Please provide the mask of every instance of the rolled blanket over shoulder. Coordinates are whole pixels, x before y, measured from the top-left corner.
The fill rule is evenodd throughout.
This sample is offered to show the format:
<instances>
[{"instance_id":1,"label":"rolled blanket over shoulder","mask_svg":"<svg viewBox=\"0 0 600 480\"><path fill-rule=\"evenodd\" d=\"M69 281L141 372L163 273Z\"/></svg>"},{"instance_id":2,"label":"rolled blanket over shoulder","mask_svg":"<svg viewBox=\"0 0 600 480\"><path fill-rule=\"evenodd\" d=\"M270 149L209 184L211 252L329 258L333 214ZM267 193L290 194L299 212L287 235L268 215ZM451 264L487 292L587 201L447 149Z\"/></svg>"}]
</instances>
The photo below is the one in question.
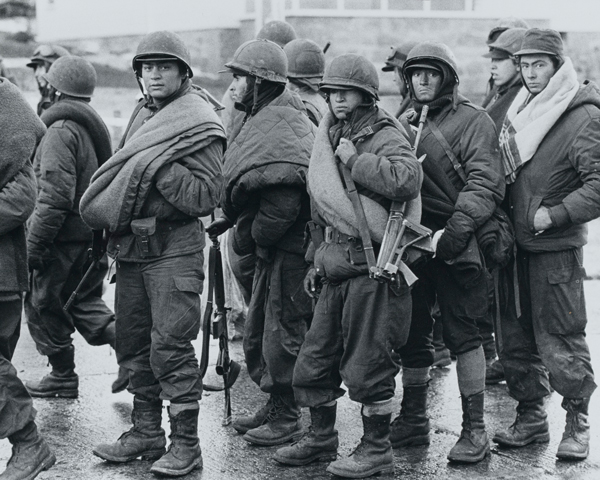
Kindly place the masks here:
<instances>
[{"instance_id":1,"label":"rolled blanket over shoulder","mask_svg":"<svg viewBox=\"0 0 600 480\"><path fill-rule=\"evenodd\" d=\"M85 223L93 229L107 229L111 232L121 232L126 230L133 219L138 218L151 186L154 176L163 165L179 160L211 143L215 137L226 139L225 133L221 123L214 111L202 97L195 93L191 93L178 98L160 110L135 132L125 145L98 169L80 202L80 213Z\"/></svg>"},{"instance_id":2,"label":"rolled blanket over shoulder","mask_svg":"<svg viewBox=\"0 0 600 480\"><path fill-rule=\"evenodd\" d=\"M18 88L7 80L0 78L0 103L1 107L0 122L0 131L3 137L2 148L0 152L0 190L22 170L26 162L30 161L37 145L47 129L22 95Z\"/></svg>"},{"instance_id":3,"label":"rolled blanket over shoulder","mask_svg":"<svg viewBox=\"0 0 600 480\"><path fill-rule=\"evenodd\" d=\"M312 200L319 213L327 223L346 235L359 237L358 225L352 204L346 193L339 173L335 156L328 134L329 130L335 121L334 117L329 111L320 123L316 137L310 161L308 175L308 189ZM372 240L381 244L386 228L389 213L385 208L375 201L367 197L360 195ZM421 209L420 196L408 203L405 214L407 218L416 223L420 222Z\"/></svg>"}]
</instances>

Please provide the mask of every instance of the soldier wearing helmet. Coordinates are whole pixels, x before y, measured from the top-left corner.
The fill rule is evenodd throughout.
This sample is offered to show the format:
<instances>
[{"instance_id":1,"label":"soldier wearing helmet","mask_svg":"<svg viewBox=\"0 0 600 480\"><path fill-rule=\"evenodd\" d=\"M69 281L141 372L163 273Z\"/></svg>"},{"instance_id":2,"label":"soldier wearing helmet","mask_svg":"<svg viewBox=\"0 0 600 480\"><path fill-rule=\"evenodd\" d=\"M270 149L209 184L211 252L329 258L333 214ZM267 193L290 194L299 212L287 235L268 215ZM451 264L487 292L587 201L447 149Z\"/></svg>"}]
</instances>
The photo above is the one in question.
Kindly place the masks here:
<instances>
[{"instance_id":1,"label":"soldier wearing helmet","mask_svg":"<svg viewBox=\"0 0 600 480\"><path fill-rule=\"evenodd\" d=\"M34 76L40 92L41 98L37 107L38 116L53 103L48 95L48 84L44 77L48 72L52 64L59 58L71 54L63 47L58 45L42 44L36 48L27 66L33 70Z\"/></svg>"},{"instance_id":2,"label":"soldier wearing helmet","mask_svg":"<svg viewBox=\"0 0 600 480\"><path fill-rule=\"evenodd\" d=\"M306 291L317 300L311 325L300 352L294 373L294 391L300 405L310 408L312 426L308 434L296 444L278 450L274 458L282 464L301 465L320 460L332 460L326 471L342 477L359 478L393 471L393 455L390 440L391 401L395 391L395 377L400 369L392 358L392 350L401 348L409 332L411 299L409 287L401 275L395 283L381 283L369 277L368 240L363 230L373 231L373 248L378 251L392 202L404 202L418 198L422 180L422 170L409 144L406 132L396 119L377 106L379 81L375 66L364 57L352 53L335 57L326 70L320 88L327 96L330 110L320 123L309 171L309 176L313 221L310 225L311 243L307 259L312 263L304 282ZM361 414L364 434L357 449L347 458L337 459L338 435L335 429L337 399L343 395L342 381L347 388L351 399L362 404ZM367 220L382 219L381 228L374 228L372 223L362 228L344 189L353 190L347 176L352 178Z\"/></svg>"},{"instance_id":3,"label":"soldier wearing helmet","mask_svg":"<svg viewBox=\"0 0 600 480\"><path fill-rule=\"evenodd\" d=\"M306 108L310 120L317 126L328 109L327 104L323 98L318 92L318 84L321 80L324 72L325 62L324 54L321 48L315 43L307 39L296 39L287 44L284 49L288 59L288 87L299 94Z\"/></svg>"},{"instance_id":4,"label":"soldier wearing helmet","mask_svg":"<svg viewBox=\"0 0 600 480\"><path fill-rule=\"evenodd\" d=\"M485 380L485 360L477 323L488 311L487 271L482 263L474 232L488 220L503 198L504 186L494 125L483 109L474 105L458 93L457 63L451 50L442 43L425 42L413 47L402 69L417 113L428 106L429 112L416 156L427 155L423 163L425 178L422 191L423 205L422 223L434 231L435 258L414 271L420 280L413 290L413 320L408 342L401 351L404 394L401 413L392 425L392 442L396 447L429 443L429 423L426 412L427 388L430 368L434 360L430 337L434 326L430 313L436 298L440 308L444 342L458 357L457 372L463 412L463 428L460 438L448 455L448 460L460 462L479 462L489 453L488 438L485 429L483 411ZM402 119L415 126L419 115L406 114Z\"/></svg>"},{"instance_id":5,"label":"soldier wearing helmet","mask_svg":"<svg viewBox=\"0 0 600 480\"><path fill-rule=\"evenodd\" d=\"M96 85L96 71L87 60L77 56L64 56L55 61L43 78L46 83L47 99L53 103L40 115L48 130L36 151L33 162L38 187L36 207L28 222L27 243L32 290L26 295L25 306L30 331L39 352L47 357L53 370L40 380L28 382L26 386L33 397L55 397L74 398L78 396L78 378L75 369L72 334L78 330L90 345L115 345L115 316L101 298L103 279L108 269L106 257L101 259L86 283L86 288L77 298L69 311L65 312L62 307L83 277L88 259L88 251L92 246L92 230L82 222L79 212L79 202L95 171L111 155L111 143L107 128L97 113L89 104ZM125 390L128 380L125 370L121 370L119 377L113 385L113 392Z\"/></svg>"},{"instance_id":6,"label":"soldier wearing helmet","mask_svg":"<svg viewBox=\"0 0 600 480\"><path fill-rule=\"evenodd\" d=\"M98 445L92 453L109 462L127 462L140 457L156 460L150 468L153 473L180 477L203 465L198 436L199 401L202 393L202 383L192 342L197 337L201 317L199 297L204 276L203 269L204 228L199 219L212 213L217 205L222 185L221 165L225 146L225 134L220 121L200 90L191 83L192 72L189 51L182 39L173 32L161 31L149 34L142 39L131 64L144 95L134 112L117 152L94 177L81 202L82 217L93 229L107 229L110 234L107 247L108 255L119 262L116 274L117 359L129 372L129 392L133 394L133 426L114 443ZM168 413L171 426L170 443L167 452L165 433L161 426L163 399L170 402Z\"/></svg>"},{"instance_id":7,"label":"soldier wearing helmet","mask_svg":"<svg viewBox=\"0 0 600 480\"><path fill-rule=\"evenodd\" d=\"M209 235L218 235L232 227L232 246L237 255L255 254L256 258L253 288L244 332L244 353L250 378L270 397L265 406L251 416L235 418L233 426L250 443L258 445L277 445L299 437L302 432L300 420L301 413L292 389L292 375L297 356L311 317L311 301L301 288L307 268L305 261L304 232L310 217L310 203L306 188L306 175L316 127L309 120L300 97L286 88L288 65L286 55L281 47L269 40L252 40L240 45L230 62L225 65L234 77L233 83L238 101L235 106L245 114L238 130L231 133L225 161L225 188L221 203L224 214L207 228Z\"/></svg>"},{"instance_id":8,"label":"soldier wearing helmet","mask_svg":"<svg viewBox=\"0 0 600 480\"><path fill-rule=\"evenodd\" d=\"M392 47L392 50L385 62L385 66L381 68L383 72L393 72L394 76L393 81L397 85L401 98L399 107L395 114L396 118L398 118L410 107L410 97L408 93L408 88L402 75L402 67L410 50L418 43L414 41L409 41L397 47Z\"/></svg>"}]
</instances>

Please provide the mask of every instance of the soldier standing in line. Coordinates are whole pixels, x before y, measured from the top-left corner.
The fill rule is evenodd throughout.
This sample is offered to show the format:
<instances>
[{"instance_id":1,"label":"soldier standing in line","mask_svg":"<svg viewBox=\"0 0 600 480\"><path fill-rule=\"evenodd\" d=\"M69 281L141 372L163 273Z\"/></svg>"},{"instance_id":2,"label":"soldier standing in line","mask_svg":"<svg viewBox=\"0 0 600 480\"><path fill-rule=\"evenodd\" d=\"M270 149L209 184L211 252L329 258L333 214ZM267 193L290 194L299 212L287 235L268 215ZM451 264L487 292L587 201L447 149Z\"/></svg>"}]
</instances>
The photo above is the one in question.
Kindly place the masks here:
<instances>
[{"instance_id":1,"label":"soldier standing in line","mask_svg":"<svg viewBox=\"0 0 600 480\"><path fill-rule=\"evenodd\" d=\"M269 40L252 40L239 47L232 61L225 65L233 74L239 102L235 105L245 113L239 133L230 140L224 163L226 185L221 205L224 214L207 228L208 235L219 235L234 225L233 248L238 255L256 254L253 289L244 334L244 353L250 378L270 397L265 405L252 415L236 418L232 426L251 444L270 446L287 442L301 435L300 411L292 387L292 373L312 315L312 302L301 287L307 268L305 261L304 232L310 217L310 203L306 187L306 173L313 144L315 127L310 121L300 97L286 88L287 78L287 58L282 48Z\"/></svg>"},{"instance_id":2,"label":"soldier standing in line","mask_svg":"<svg viewBox=\"0 0 600 480\"><path fill-rule=\"evenodd\" d=\"M490 451L484 421L485 359L477 322L488 313L488 284L485 269L474 232L489 219L504 196L504 182L496 132L492 121L482 108L474 105L458 93L457 65L454 55L445 44L424 41L412 49L403 67L403 72L417 113L428 105L429 114L417 152L417 156L428 155L423 163L424 179L422 192L423 208L422 224L434 231L435 257L414 272L420 278L413 290L413 311L409 339L401 351L404 390L401 413L392 424L392 444L397 447L429 443L429 422L427 416L427 394L430 368L433 362L433 349L430 342L433 326L431 307L437 299L440 308L444 342L457 357L457 373L462 402L463 420L460 438L448 455L448 460L469 463L481 461ZM415 115L406 120L415 124L419 116Z\"/></svg>"},{"instance_id":3,"label":"soldier standing in line","mask_svg":"<svg viewBox=\"0 0 600 480\"><path fill-rule=\"evenodd\" d=\"M288 43L284 48L286 54L288 59L288 88L300 95L308 114L310 120L317 126L324 115L328 110L327 103L319 93L318 83L322 80L325 66L325 57L321 48L313 41L306 39L297 39Z\"/></svg>"},{"instance_id":4,"label":"soldier standing in line","mask_svg":"<svg viewBox=\"0 0 600 480\"><path fill-rule=\"evenodd\" d=\"M407 56L410 51L418 42L411 41L402 44L398 47L392 47L392 52L385 61L385 65L381 70L385 72L393 72L393 80L398 88L401 99L398 109L395 113L395 117L400 118L401 116L410 106L411 101L407 86L402 75L402 68Z\"/></svg>"},{"instance_id":5,"label":"soldier standing in line","mask_svg":"<svg viewBox=\"0 0 600 480\"><path fill-rule=\"evenodd\" d=\"M203 267L204 227L198 218L210 215L217 206L222 185L221 165L225 146L225 134L221 122L199 89L191 84L192 72L189 50L181 38L172 32L161 31L146 35L141 41L132 62L132 67L144 96L133 113L119 149L96 173L81 202L81 216L92 229L109 229L108 255L116 261L116 350L118 362L130 371L128 391L134 395L132 417L133 426L112 444L100 444L92 451L95 455L110 462L124 463L140 457L155 460L150 472L180 477L203 465L198 435L199 401L202 395L202 382L192 341L197 338L200 328L201 309L200 300L204 277ZM162 401L169 401L168 414L171 427L169 447L165 454L166 439L162 424Z\"/></svg>"},{"instance_id":6,"label":"soldier standing in line","mask_svg":"<svg viewBox=\"0 0 600 480\"><path fill-rule=\"evenodd\" d=\"M102 299L103 280L108 269L107 259L95 251L97 264L67 313L62 308L82 279L88 267L93 235L79 215L79 202L95 171L112 153L110 137L106 126L98 114L89 104L96 85L96 73L93 66L84 58L68 55L57 59L42 78L50 106L43 111L41 118L49 129L35 152L34 168L38 182L38 193L36 207L28 223L27 241L31 282L31 290L25 298L25 310L31 335L40 354L48 356L52 371L40 380L27 382L27 388L32 396L74 398L78 396L79 377L75 372L73 333L78 330L90 345L115 345L115 316ZM127 372L120 368L119 376L112 386L113 393L125 390L128 381Z\"/></svg>"},{"instance_id":7,"label":"soldier standing in line","mask_svg":"<svg viewBox=\"0 0 600 480\"><path fill-rule=\"evenodd\" d=\"M326 471L342 477L362 478L394 470L390 425L396 376L399 369L391 354L405 343L410 325L411 291L401 275L394 283L382 283L370 278L366 254L368 243L362 232L370 227L351 223L352 205L346 196L340 176L343 168L351 176L366 208L364 214L367 219L381 218L385 226L392 201L404 202L418 197L422 179L422 170L411 148L405 131L396 119L377 106L379 82L375 66L361 55L347 54L336 57L327 68L320 88L327 96L331 112L322 120L309 171L313 221L310 226L311 244L306 258L312 263L305 280L305 290L314 298L321 286L310 329L301 348L294 372L294 391L300 405L310 407L311 429L299 442L276 451L275 459L285 465L301 465L320 460L332 460ZM337 401L345 392L340 386L342 381L348 389L350 398L362 404L361 414L364 433L359 445L349 457L337 460L338 433L335 429ZM327 175L320 169L330 166Z\"/></svg>"},{"instance_id":8,"label":"soldier standing in line","mask_svg":"<svg viewBox=\"0 0 600 480\"><path fill-rule=\"evenodd\" d=\"M42 44L36 48L27 66L33 70L34 75L41 97L37 107L37 111L38 115L51 106L52 102L49 95L50 91L50 87L44 77L49 71L52 64L59 58L71 54L63 47L58 45Z\"/></svg>"}]
</instances>

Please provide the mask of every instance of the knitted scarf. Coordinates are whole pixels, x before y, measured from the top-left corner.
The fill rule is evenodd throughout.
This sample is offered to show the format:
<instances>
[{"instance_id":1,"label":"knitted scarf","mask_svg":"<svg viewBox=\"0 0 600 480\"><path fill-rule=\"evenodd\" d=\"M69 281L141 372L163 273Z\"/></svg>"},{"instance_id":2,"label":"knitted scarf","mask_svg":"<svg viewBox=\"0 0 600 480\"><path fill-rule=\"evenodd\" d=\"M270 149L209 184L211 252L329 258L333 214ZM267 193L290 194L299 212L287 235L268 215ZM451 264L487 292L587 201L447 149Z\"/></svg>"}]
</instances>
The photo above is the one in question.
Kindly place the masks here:
<instances>
[{"instance_id":1,"label":"knitted scarf","mask_svg":"<svg viewBox=\"0 0 600 480\"><path fill-rule=\"evenodd\" d=\"M569 57L565 57L563 64L550 80L545 89L533 98L526 88L522 88L509 108L502 127L499 139L507 183L514 183L518 172L534 155L546 135L566 110L580 88L572 62Z\"/></svg>"}]
</instances>

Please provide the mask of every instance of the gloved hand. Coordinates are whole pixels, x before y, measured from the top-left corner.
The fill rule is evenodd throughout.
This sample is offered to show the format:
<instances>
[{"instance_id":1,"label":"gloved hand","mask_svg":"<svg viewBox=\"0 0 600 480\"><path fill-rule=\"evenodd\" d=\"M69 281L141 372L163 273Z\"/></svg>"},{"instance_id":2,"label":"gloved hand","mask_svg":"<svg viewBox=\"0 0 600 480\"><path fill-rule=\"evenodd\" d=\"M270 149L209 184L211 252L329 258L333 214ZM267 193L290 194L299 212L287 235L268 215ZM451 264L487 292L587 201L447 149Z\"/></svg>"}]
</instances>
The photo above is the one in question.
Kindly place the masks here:
<instances>
[{"instance_id":1,"label":"gloved hand","mask_svg":"<svg viewBox=\"0 0 600 480\"><path fill-rule=\"evenodd\" d=\"M312 298L318 298L322 287L321 282L321 278L318 274L314 266L308 269L308 271L304 279L303 284L305 292Z\"/></svg>"},{"instance_id":2,"label":"gloved hand","mask_svg":"<svg viewBox=\"0 0 600 480\"><path fill-rule=\"evenodd\" d=\"M233 225L228 219L224 217L220 217L209 224L206 228L207 233L211 237L216 237L222 234L227 230L233 226Z\"/></svg>"},{"instance_id":3,"label":"gloved hand","mask_svg":"<svg viewBox=\"0 0 600 480\"><path fill-rule=\"evenodd\" d=\"M455 234L454 230L450 230L446 227L441 235L436 246L436 257L445 261L455 259L460 253L464 251L467 246L469 235L464 235L464 233Z\"/></svg>"},{"instance_id":4,"label":"gloved hand","mask_svg":"<svg viewBox=\"0 0 600 480\"><path fill-rule=\"evenodd\" d=\"M37 247L35 248L29 248L28 255L28 264L29 270L36 270L40 272L44 270L47 266L51 259L50 251L45 247Z\"/></svg>"}]
</instances>

